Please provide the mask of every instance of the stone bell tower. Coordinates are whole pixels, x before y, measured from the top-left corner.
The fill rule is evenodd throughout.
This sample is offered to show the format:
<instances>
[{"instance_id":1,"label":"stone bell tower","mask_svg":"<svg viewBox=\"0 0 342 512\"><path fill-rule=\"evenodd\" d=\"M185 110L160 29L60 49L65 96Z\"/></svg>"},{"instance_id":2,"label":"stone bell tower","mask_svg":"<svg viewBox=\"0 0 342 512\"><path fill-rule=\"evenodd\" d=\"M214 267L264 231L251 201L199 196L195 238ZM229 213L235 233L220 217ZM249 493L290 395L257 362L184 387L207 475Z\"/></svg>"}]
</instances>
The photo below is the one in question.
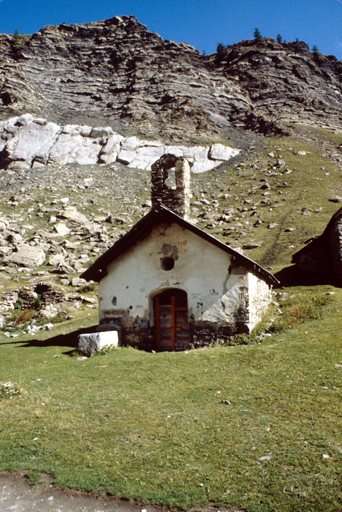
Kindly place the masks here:
<instances>
[{"instance_id":1,"label":"stone bell tower","mask_svg":"<svg viewBox=\"0 0 342 512\"><path fill-rule=\"evenodd\" d=\"M151 166L151 186L152 204L153 208L157 208L161 203L168 208L184 219L189 221L190 215L190 200L191 196L190 181L190 167L189 163L185 158L181 158L171 154L165 154ZM170 187L166 182L169 176L169 170L175 168L175 187Z\"/></svg>"}]
</instances>

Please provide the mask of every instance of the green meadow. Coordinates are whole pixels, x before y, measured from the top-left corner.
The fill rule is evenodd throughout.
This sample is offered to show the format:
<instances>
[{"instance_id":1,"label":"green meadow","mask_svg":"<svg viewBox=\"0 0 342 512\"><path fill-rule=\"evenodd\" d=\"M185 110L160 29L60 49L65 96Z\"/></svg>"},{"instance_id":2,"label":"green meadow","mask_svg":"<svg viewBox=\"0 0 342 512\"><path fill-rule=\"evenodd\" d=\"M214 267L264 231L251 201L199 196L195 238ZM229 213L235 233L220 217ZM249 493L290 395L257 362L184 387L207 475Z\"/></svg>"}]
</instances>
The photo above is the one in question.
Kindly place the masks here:
<instances>
[{"instance_id":1,"label":"green meadow","mask_svg":"<svg viewBox=\"0 0 342 512\"><path fill-rule=\"evenodd\" d=\"M14 338L1 338L1 381L16 383L21 394L0 400L0 470L24 471L32 483L38 482L42 474L51 474L56 486L86 490L99 495L106 493L146 504L152 503L180 509L189 509L210 503L217 507L238 506L252 512L291 511L315 512L340 510L342 500L342 448L341 425L342 354L341 335L342 290L329 286L287 288L280 291L277 299L280 307L273 306L272 313L279 312L268 331L260 328L247 345L220 346L177 353L148 353L128 348L121 348L83 360L75 350L77 327L82 324L85 329L96 324L96 317L89 315L56 326L54 334L46 332Z\"/></svg>"}]
</instances>

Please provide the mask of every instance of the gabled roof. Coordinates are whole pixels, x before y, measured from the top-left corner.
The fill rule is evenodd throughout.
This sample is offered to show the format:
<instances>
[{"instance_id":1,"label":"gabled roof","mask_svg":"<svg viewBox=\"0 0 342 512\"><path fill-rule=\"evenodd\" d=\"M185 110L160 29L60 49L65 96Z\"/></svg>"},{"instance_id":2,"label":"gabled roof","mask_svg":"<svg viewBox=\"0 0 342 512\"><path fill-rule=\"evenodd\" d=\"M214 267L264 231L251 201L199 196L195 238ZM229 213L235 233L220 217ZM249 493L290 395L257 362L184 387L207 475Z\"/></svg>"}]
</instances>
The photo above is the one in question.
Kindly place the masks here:
<instances>
[{"instance_id":1,"label":"gabled roof","mask_svg":"<svg viewBox=\"0 0 342 512\"><path fill-rule=\"evenodd\" d=\"M301 256L309 252L327 247L329 246L330 232L333 225L335 221L339 219L342 215L342 207L334 213L322 234L318 236L314 237L308 241L306 245L292 256L292 263L296 263L300 260Z\"/></svg>"},{"instance_id":2,"label":"gabled roof","mask_svg":"<svg viewBox=\"0 0 342 512\"><path fill-rule=\"evenodd\" d=\"M164 223L175 223L186 229L232 256L237 265L244 266L252 273L261 277L267 282L271 284L278 284L278 280L270 273L256 263L202 230L183 219L163 205L159 205L158 208L153 208L128 232L90 266L80 277L89 280L99 281L107 275L107 269L108 265L138 242L146 237L155 228Z\"/></svg>"}]
</instances>

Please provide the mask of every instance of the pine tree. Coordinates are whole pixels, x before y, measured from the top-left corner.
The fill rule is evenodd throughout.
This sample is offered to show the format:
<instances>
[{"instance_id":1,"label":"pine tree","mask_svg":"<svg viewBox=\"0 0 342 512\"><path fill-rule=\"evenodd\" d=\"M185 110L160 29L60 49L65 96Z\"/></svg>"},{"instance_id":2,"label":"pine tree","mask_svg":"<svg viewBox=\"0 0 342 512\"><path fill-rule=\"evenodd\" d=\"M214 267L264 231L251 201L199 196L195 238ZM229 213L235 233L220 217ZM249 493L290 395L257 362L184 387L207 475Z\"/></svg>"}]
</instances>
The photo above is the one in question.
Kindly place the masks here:
<instances>
[{"instance_id":1,"label":"pine tree","mask_svg":"<svg viewBox=\"0 0 342 512\"><path fill-rule=\"evenodd\" d=\"M283 41L283 39L281 35L279 34L278 34L276 39L278 43L282 43Z\"/></svg>"},{"instance_id":2,"label":"pine tree","mask_svg":"<svg viewBox=\"0 0 342 512\"><path fill-rule=\"evenodd\" d=\"M19 32L17 28L16 27L13 35L13 38L15 42L19 42L20 38Z\"/></svg>"},{"instance_id":3,"label":"pine tree","mask_svg":"<svg viewBox=\"0 0 342 512\"><path fill-rule=\"evenodd\" d=\"M255 28L253 36L254 36L254 39L259 40L262 38L260 30L257 28Z\"/></svg>"}]
</instances>

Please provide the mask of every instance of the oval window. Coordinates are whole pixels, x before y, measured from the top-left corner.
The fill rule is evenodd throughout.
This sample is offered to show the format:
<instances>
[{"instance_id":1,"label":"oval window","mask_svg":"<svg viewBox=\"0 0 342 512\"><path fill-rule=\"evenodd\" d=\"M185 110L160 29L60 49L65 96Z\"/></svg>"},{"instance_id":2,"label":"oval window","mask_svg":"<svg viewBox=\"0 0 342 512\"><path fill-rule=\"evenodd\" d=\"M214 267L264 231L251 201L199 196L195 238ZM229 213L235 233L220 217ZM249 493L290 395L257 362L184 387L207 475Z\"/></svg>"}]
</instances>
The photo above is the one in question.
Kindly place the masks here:
<instances>
[{"instance_id":1,"label":"oval window","mask_svg":"<svg viewBox=\"0 0 342 512\"><path fill-rule=\"evenodd\" d=\"M161 268L166 271L169 271L173 269L174 267L174 259L171 257L165 257L161 259Z\"/></svg>"}]
</instances>

